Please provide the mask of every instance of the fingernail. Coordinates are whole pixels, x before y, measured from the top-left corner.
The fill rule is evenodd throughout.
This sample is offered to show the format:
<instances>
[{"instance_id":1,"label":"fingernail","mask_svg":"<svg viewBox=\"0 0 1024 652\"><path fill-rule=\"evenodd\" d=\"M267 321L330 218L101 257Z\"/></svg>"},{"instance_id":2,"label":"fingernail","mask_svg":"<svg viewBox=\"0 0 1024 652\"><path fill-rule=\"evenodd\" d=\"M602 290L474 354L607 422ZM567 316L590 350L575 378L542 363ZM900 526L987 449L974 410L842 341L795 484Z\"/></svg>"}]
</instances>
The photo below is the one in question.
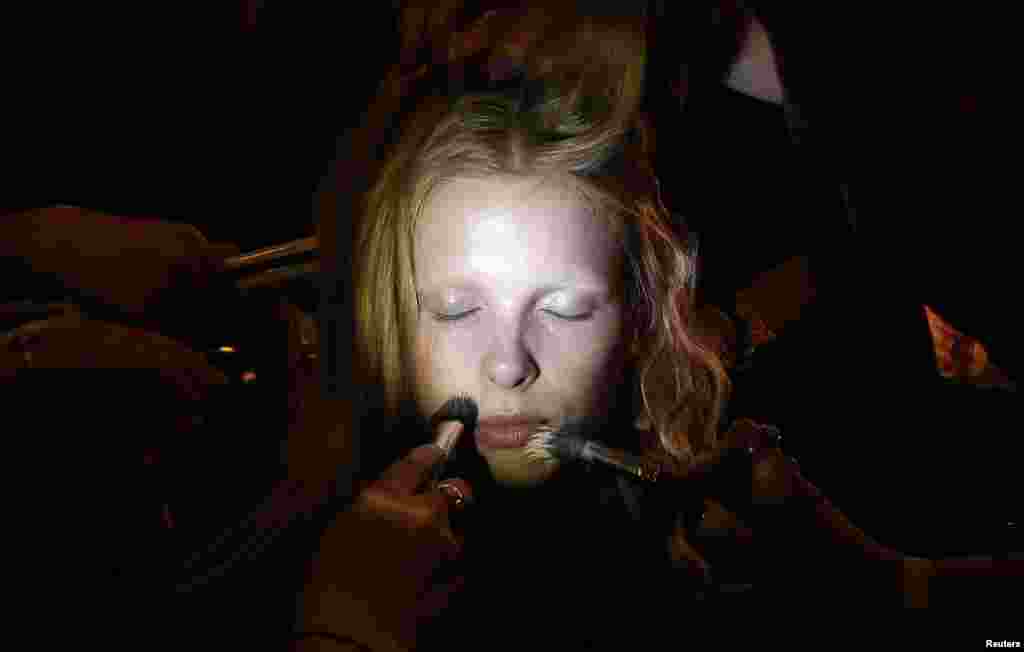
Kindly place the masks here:
<instances>
[{"instance_id":1,"label":"fingernail","mask_svg":"<svg viewBox=\"0 0 1024 652\"><path fill-rule=\"evenodd\" d=\"M450 504L453 511L458 511L464 509L472 504L473 499L471 495L465 494L453 484L446 482L439 484L439 489L447 496L452 499Z\"/></svg>"},{"instance_id":2,"label":"fingernail","mask_svg":"<svg viewBox=\"0 0 1024 652\"><path fill-rule=\"evenodd\" d=\"M447 455L454 447L462 431L463 425L460 421L445 421L439 427L437 433L438 433L434 443L438 447Z\"/></svg>"}]
</instances>

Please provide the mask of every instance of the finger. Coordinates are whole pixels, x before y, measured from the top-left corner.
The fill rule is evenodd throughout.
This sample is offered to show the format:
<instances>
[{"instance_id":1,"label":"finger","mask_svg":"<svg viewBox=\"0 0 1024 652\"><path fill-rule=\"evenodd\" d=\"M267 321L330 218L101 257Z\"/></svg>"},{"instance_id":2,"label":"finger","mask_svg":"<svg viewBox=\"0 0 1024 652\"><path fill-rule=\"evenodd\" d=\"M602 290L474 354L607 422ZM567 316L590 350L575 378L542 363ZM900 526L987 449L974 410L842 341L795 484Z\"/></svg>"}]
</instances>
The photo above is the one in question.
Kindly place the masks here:
<instances>
[{"instance_id":1,"label":"finger","mask_svg":"<svg viewBox=\"0 0 1024 652\"><path fill-rule=\"evenodd\" d=\"M749 419L737 419L727 436L731 447L742 450L753 457L760 457L781 446L781 433L777 427L761 424Z\"/></svg>"},{"instance_id":2,"label":"finger","mask_svg":"<svg viewBox=\"0 0 1024 652\"><path fill-rule=\"evenodd\" d=\"M701 529L712 535L728 533L737 527L739 522L737 516L732 512L727 509L719 502L712 499L705 500L705 507L704 516L700 525Z\"/></svg>"},{"instance_id":3,"label":"finger","mask_svg":"<svg viewBox=\"0 0 1024 652\"><path fill-rule=\"evenodd\" d=\"M454 479L445 479L435 489L417 497L424 500L430 515L430 520L444 535L449 537L461 550L460 523L461 519L473 504L473 493L465 481Z\"/></svg>"},{"instance_id":4,"label":"finger","mask_svg":"<svg viewBox=\"0 0 1024 652\"><path fill-rule=\"evenodd\" d=\"M794 494L795 479L794 468L784 456L779 453L774 456L763 459L756 463L753 470L752 495L755 504L775 505L780 504Z\"/></svg>"},{"instance_id":5,"label":"finger","mask_svg":"<svg viewBox=\"0 0 1024 652\"><path fill-rule=\"evenodd\" d=\"M728 542L743 545L753 544L753 532L739 517L736 513L731 511L718 501L706 498L704 514L698 529L694 534L699 537L706 553L708 544Z\"/></svg>"},{"instance_id":6,"label":"finger","mask_svg":"<svg viewBox=\"0 0 1024 652\"><path fill-rule=\"evenodd\" d=\"M462 529L459 524L460 518L472 504L474 499L471 487L466 481L455 478L443 480L435 490L427 493L422 496L427 505L431 515L431 521L447 544L446 557L449 562L461 557L463 541L461 534Z\"/></svg>"},{"instance_id":7,"label":"finger","mask_svg":"<svg viewBox=\"0 0 1024 652\"><path fill-rule=\"evenodd\" d=\"M439 484L439 488L443 492L448 503L447 508L447 523L450 529L458 537L465 531L467 524L467 519L471 517L474 498L466 483L455 485L449 484L453 481L449 480Z\"/></svg>"},{"instance_id":8,"label":"finger","mask_svg":"<svg viewBox=\"0 0 1024 652\"><path fill-rule=\"evenodd\" d=\"M475 499L472 489L469 483L464 480L457 478L447 478L438 484L437 488L446 500L448 511L461 511L473 505Z\"/></svg>"},{"instance_id":9,"label":"finger","mask_svg":"<svg viewBox=\"0 0 1024 652\"><path fill-rule=\"evenodd\" d=\"M677 528L671 539L670 548L673 561L678 566L688 575L699 583L710 584L710 566L704 558L693 546L688 539L689 533L682 528Z\"/></svg>"},{"instance_id":10,"label":"finger","mask_svg":"<svg viewBox=\"0 0 1024 652\"><path fill-rule=\"evenodd\" d=\"M426 444L413 449L407 456L399 460L386 469L372 486L376 489L395 493L401 495L412 495L429 479L433 470L444 459L444 452L438 447L432 444Z\"/></svg>"}]
</instances>

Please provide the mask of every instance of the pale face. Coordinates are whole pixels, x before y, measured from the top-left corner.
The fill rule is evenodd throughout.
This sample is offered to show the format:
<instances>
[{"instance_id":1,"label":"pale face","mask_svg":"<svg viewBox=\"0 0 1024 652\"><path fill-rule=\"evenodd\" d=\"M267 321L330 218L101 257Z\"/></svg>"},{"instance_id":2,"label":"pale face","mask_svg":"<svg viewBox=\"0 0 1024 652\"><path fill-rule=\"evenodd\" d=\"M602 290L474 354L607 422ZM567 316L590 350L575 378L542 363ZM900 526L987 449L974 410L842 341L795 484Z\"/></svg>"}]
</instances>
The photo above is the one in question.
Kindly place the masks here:
<instances>
[{"instance_id":1,"label":"pale face","mask_svg":"<svg viewBox=\"0 0 1024 652\"><path fill-rule=\"evenodd\" d=\"M519 446L498 447L486 438L487 420L497 416L524 417L556 426L567 417L606 415L624 373L624 316L621 292L621 252L607 225L562 183L510 177L495 177L485 180L458 180L436 190L427 205L416 230L414 258L420 307L416 333L416 380L420 412L427 418L454 394L467 393L478 402L482 425L475 441L498 483L515 486L534 486L551 476L557 466L550 460L540 465ZM516 426L495 426L496 436L517 439Z\"/></svg>"}]
</instances>

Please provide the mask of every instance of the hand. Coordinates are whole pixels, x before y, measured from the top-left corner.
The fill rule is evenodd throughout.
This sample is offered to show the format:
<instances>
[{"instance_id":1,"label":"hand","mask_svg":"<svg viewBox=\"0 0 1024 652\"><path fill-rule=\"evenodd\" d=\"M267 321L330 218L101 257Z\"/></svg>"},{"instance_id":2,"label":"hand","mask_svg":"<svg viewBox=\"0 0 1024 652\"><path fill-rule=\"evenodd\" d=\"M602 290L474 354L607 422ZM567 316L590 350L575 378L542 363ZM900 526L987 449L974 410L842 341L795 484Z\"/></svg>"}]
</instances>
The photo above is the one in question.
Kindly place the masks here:
<instances>
[{"instance_id":1,"label":"hand","mask_svg":"<svg viewBox=\"0 0 1024 652\"><path fill-rule=\"evenodd\" d=\"M156 219L129 218L68 206L58 206L31 210L4 217L4 237L0 239L0 258L8 256L25 261L34 273L56 276L66 287L136 317L146 317L169 293L190 297L207 285L226 256L238 254L237 246L211 243L194 226Z\"/></svg>"},{"instance_id":2,"label":"hand","mask_svg":"<svg viewBox=\"0 0 1024 652\"><path fill-rule=\"evenodd\" d=\"M930 561L913 558L880 544L853 523L814 486L803 477L796 461L784 455L780 447L781 439L773 428L763 427L747 419L739 419L707 462L721 476L711 483L712 494L723 499L724 505L710 501L696 541L705 544L700 553L707 558L706 544L718 545L723 540L743 544L731 551L740 558L752 557L750 543L771 553L779 564L801 564L804 558L816 565L829 558L832 564L846 566L863 564L861 577L868 581L877 581L876 588L883 591L898 587L907 606L927 605L928 580L935 573ZM826 568L812 568L813 573L828 572Z\"/></svg>"},{"instance_id":3,"label":"hand","mask_svg":"<svg viewBox=\"0 0 1024 652\"><path fill-rule=\"evenodd\" d=\"M774 427L761 425L749 419L737 419L734 425L712 449L696 456L683 471L700 484L704 492L723 503L731 510L747 512L758 506L781 504L801 491L802 487L799 467L795 460L786 456L780 448L781 438Z\"/></svg>"},{"instance_id":4,"label":"hand","mask_svg":"<svg viewBox=\"0 0 1024 652\"><path fill-rule=\"evenodd\" d=\"M379 479L361 493L352 509L341 515L323 537L320 552L302 600L300 629L304 631L327 631L352 638L376 650L407 650L415 647L417 625L436 616L451 594L461 586L461 580L452 571L461 555L463 541L452 529L449 518L450 510L458 508L448 493L432 488L421 490L444 453L436 446L426 445L417 448L387 469ZM470 486L462 480L452 479L443 483L453 485L470 501L472 497Z\"/></svg>"},{"instance_id":5,"label":"hand","mask_svg":"<svg viewBox=\"0 0 1024 652\"><path fill-rule=\"evenodd\" d=\"M705 500L705 512L699 524L683 533L686 539L675 547L676 557L693 568L714 571L716 552L727 550L726 564L749 559L763 543L775 551L790 550L798 553L786 557L792 563L811 563L810 573L829 573L828 564L838 567L855 568L858 577L879 591L879 597L886 600L886 592L896 589L906 607L927 607L935 578L1017 581L1024 576L1024 564L1019 560L1003 560L987 557L928 559L905 554L878 542L849 519L817 488L803 477L796 461L784 455L779 447L780 440L771 429L759 428L750 420L740 419L715 451L698 457L698 464L707 468L708 477L721 472L721 477L707 484L713 496L729 496L724 505L711 498ZM813 554L800 554L801 545Z\"/></svg>"},{"instance_id":6,"label":"hand","mask_svg":"<svg viewBox=\"0 0 1024 652\"><path fill-rule=\"evenodd\" d=\"M704 496L702 512L698 521L683 523L672 543L672 552L677 563L688 569L691 575L708 581L719 574L719 566L724 564L726 576L734 572L736 567L743 569L755 558L756 532L744 518L754 515L757 505L779 505L795 494L797 469L795 462L785 457L778 447L779 439L772 429L762 427L749 419L739 419L714 449L698 456L692 461L688 471L701 487Z\"/></svg>"}]
</instances>

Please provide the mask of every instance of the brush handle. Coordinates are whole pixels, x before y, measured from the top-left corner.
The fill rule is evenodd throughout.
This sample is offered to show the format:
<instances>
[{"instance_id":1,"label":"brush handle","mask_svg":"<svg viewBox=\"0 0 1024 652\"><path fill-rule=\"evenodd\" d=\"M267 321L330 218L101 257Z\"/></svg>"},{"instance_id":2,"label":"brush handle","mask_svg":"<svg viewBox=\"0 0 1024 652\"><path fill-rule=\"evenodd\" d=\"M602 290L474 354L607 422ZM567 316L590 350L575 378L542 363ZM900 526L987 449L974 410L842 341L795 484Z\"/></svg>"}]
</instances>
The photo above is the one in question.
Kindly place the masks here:
<instances>
[{"instance_id":1,"label":"brush handle","mask_svg":"<svg viewBox=\"0 0 1024 652\"><path fill-rule=\"evenodd\" d=\"M619 450L611 449L593 441L588 441L582 446L581 457L587 463L600 463L610 466L642 480L654 483L663 475L663 468L658 464L648 459Z\"/></svg>"},{"instance_id":2,"label":"brush handle","mask_svg":"<svg viewBox=\"0 0 1024 652\"><path fill-rule=\"evenodd\" d=\"M429 482L429 487L431 490L436 489L439 484L444 478L448 470L453 464L455 460L455 441L444 441L447 434L443 434L436 439L433 445L445 452L444 456L438 461L431 471Z\"/></svg>"}]
</instances>

